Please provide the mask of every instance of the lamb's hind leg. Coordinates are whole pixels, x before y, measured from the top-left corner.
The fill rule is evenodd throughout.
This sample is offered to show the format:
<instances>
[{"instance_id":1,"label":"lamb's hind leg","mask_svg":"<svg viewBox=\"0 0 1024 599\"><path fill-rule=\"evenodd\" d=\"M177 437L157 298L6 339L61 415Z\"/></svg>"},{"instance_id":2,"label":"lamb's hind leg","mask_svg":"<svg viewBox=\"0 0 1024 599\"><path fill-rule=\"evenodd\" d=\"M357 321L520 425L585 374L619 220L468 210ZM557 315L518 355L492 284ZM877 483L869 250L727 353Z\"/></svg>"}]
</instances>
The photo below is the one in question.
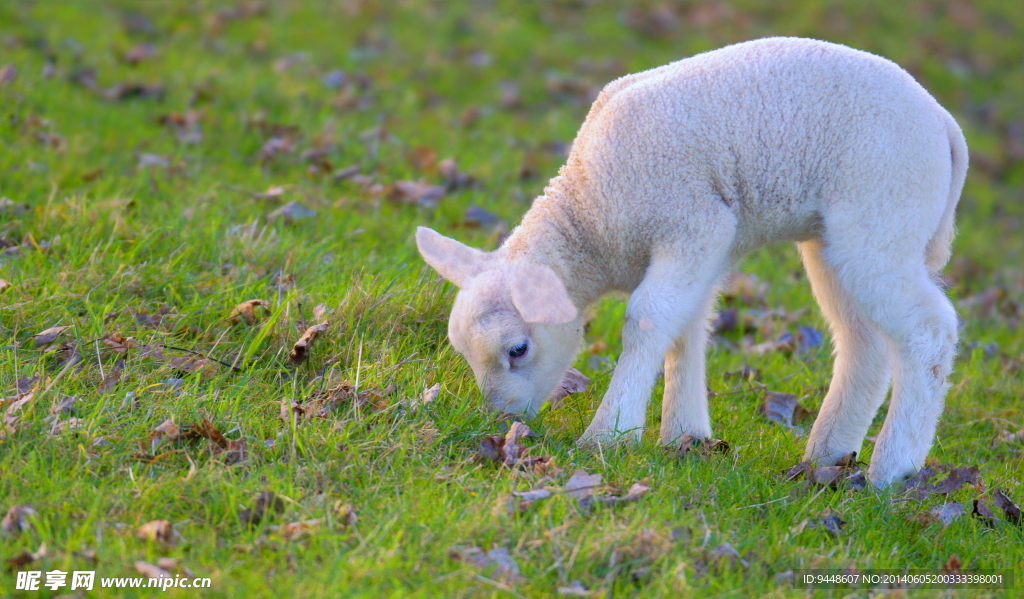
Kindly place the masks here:
<instances>
[{"instance_id":1,"label":"lamb's hind leg","mask_svg":"<svg viewBox=\"0 0 1024 599\"><path fill-rule=\"evenodd\" d=\"M831 329L835 357L833 377L818 417L811 430L804 459L822 464L834 464L840 458L854 452L860 452L862 441L878 408L884 400L890 379L890 363L888 347L884 338L874 325L864 317L853 296L840 285L835 272L824 260L822 242L815 240L798 244L813 292Z\"/></svg>"},{"instance_id":2,"label":"lamb's hind leg","mask_svg":"<svg viewBox=\"0 0 1024 599\"><path fill-rule=\"evenodd\" d=\"M891 404L873 454L868 476L876 486L883 487L913 473L922 467L932 443L944 402L944 398L955 352L957 321L952 305L931 278L924 263L924 241L906 242L913 237L907 236L888 245L879 243L867 248L863 243L842 245L848 251L837 251L826 245L825 261L836 275L837 283L854 301L867 321L871 322L888 340L894 375Z\"/></svg>"},{"instance_id":3,"label":"lamb's hind leg","mask_svg":"<svg viewBox=\"0 0 1024 599\"><path fill-rule=\"evenodd\" d=\"M711 432L706 381L706 348L708 333L708 319L714 300L714 293L709 294L705 307L691 321L665 356L665 388L663 398L660 440L665 446L674 443L684 434L704 438L711 437Z\"/></svg>"}]
</instances>

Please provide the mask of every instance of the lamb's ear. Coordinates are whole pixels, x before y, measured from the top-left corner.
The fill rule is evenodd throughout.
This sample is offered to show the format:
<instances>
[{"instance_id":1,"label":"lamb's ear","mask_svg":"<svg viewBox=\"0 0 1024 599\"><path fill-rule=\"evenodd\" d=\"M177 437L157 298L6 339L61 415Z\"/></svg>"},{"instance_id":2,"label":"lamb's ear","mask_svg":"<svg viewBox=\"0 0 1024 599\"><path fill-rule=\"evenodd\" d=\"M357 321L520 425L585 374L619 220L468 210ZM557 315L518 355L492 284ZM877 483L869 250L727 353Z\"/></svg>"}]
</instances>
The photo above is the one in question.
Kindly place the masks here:
<instances>
[{"instance_id":1,"label":"lamb's ear","mask_svg":"<svg viewBox=\"0 0 1024 599\"><path fill-rule=\"evenodd\" d=\"M444 236L429 228L421 226L417 228L416 237L417 246L424 260L431 266L443 277L460 287L483 270L489 259L488 254L465 245L453 239Z\"/></svg>"},{"instance_id":2,"label":"lamb's ear","mask_svg":"<svg viewBox=\"0 0 1024 599\"><path fill-rule=\"evenodd\" d=\"M513 267L510 282L513 303L525 321L531 323L560 324L569 322L576 318L578 312L570 299L563 283L553 270L544 265L530 262L520 262Z\"/></svg>"}]
</instances>

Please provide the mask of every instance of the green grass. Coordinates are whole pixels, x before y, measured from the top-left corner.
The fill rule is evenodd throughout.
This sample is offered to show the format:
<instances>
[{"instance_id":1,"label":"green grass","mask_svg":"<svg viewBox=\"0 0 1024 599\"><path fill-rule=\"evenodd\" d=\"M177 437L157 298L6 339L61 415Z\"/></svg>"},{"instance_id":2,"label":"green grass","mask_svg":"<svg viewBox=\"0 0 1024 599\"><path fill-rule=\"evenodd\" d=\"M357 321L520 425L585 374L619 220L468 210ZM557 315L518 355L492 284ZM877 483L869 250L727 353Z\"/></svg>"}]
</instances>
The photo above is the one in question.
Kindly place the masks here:
<instances>
[{"instance_id":1,"label":"green grass","mask_svg":"<svg viewBox=\"0 0 1024 599\"><path fill-rule=\"evenodd\" d=\"M680 4L674 21L652 19L654 4L556 3L275 2L263 13L227 20L221 6L171 2L6 2L0 5L0 65L16 65L17 79L0 85L0 194L16 205L0 209L0 238L16 246L0 256L0 277L12 284L0 297L0 397L13 400L18 379L40 377L15 432L0 441L0 510L27 503L38 511L30 531L0 538L0 558L47 546L47 556L29 569L95 570L98 577L135 576L134 561L174 557L197 576L213 578L213 589L169 592L184 596L545 597L578 578L598 596L805 597L805 591L774 579L778 572L802 568L941 568L954 553L966 567L1012 569L1024 577L1023 531L1004 521L991 529L969 514L971 500L998 488L1024 501L1024 444L998 437L1022 429L1024 274L1022 14L1008 2L833 3L811 0ZM883 54L909 68L957 117L968 136L973 164L958 218L959 235L947 276L963 322L962 349L932 458L937 463L981 467L983 485L959 489L948 500L967 503L969 513L945 527L915 519L943 500L899 501L894 493L810 490L779 475L801 457L805 439L758 416L761 388L725 376L747 365L760 369L759 386L798 394L817 409L832 363L826 346L797 355L745 353L736 334L709 351L709 380L712 414L716 435L732 443L733 453L680 461L653 442L598 455L574 449L610 378L586 351L575 365L594 380L590 389L535 420L531 454L550 455L565 472L546 479L475 462L480 439L500 428L483 406L468 367L444 339L453 291L420 261L411 238L416 225L425 224L481 247L494 248L496 236L460 226L468 205L479 205L513 225L564 159L550 144L570 141L588 109L582 94L551 94L548 81L561 77L583 88L736 41L775 34L815 36ZM793 323L773 322L752 341L766 341L799 324L825 329L792 246L777 246L753 254L740 267L769 286L760 296L731 303L741 314L767 307L806 311ZM414 158L421 147L451 158L479 184L449 193L435 210L394 203L352 181L333 182L329 172L356 164L374 183L441 178ZM563 494L541 502L518 518L493 511L509 491L561 486L578 467L622 488L644 479L652 490L636 503L586 512ZM281 398L301 400L343 381L398 391L373 406L344 407L328 419L298 424L279 420ZM182 426L208 419L229 438L246 441L246 460L233 464L203 441L150 444L150 432L169 417ZM506 547L526 580L508 585L448 555L459 546ZM190 354L166 348L162 359L132 348L123 357L97 340L116 332L143 344L185 348L237 366L187 372L173 360ZM612 298L597 306L586 341L614 362L625 304ZM164 98L109 101L68 77L85 67L95 68L99 91L125 81L163 84ZM319 304L326 304L330 328L304 365L291 369L286 355ZM265 220L279 204L252 196L275 185L318 214L292 223ZM296 148L268 162L257 158L267 138L259 123L297 127ZM31 336L55 325L71 326L58 341L77 347L83 361L65 369L66 354L38 350ZM284 512L251 528L238 519L264 489L284 498ZM159 116L189 110L200 112L201 141L184 144ZM50 436L49 409L73 395L82 428ZM141 541L133 531L153 519L170 519L182 540L172 545ZM254 298L272 305L255 326L229 323L233 306ZM748 566L705 568L706 552L727 542L745 556ZM830 509L849 522L838 537L799 524ZM313 534L291 541L270 527L323 517ZM435 404L413 411L402 404L437 382L443 390ZM118 58L141 42L153 42L157 55L132 67ZM320 79L335 68L367 83L331 90ZM0 572L0 596L48 596L50 591L16 593L14 573ZM145 14L155 32L126 29L123 15ZM518 81L519 106L503 105L500 83ZM962 591L958 596L1018 597L1022 581L1012 591ZM353 505L359 520L346 527L334 505ZM123 358L120 380L106 393L100 384ZM302 154L319 149L331 165L319 168ZM162 157L168 166L139 166L142 154ZM285 71L276 60L306 53ZM670 539L676 527L689 528L691 538ZM650 418L654 432L660 406L655 395ZM135 316L164 313L159 324Z\"/></svg>"}]
</instances>

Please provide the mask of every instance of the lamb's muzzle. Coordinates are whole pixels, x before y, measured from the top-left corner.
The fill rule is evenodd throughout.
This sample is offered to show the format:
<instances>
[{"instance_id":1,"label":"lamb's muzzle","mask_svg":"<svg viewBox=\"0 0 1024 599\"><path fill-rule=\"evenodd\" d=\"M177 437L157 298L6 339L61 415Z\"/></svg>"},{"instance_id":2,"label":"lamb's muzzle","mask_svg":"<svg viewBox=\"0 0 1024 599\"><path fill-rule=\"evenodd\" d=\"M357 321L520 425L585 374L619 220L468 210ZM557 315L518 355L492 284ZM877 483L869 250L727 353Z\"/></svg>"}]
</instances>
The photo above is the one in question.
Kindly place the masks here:
<instances>
[{"instance_id":1,"label":"lamb's muzzle","mask_svg":"<svg viewBox=\"0 0 1024 599\"><path fill-rule=\"evenodd\" d=\"M881 487L919 470L933 442L956 347L956 315L933 276L948 261L955 209L967 171L967 147L957 123L908 73L886 59L838 45L799 38L771 38L735 45L613 81L600 93L574 142L568 161L500 249L485 254L421 226L415 238L424 259L459 289L449 324L449 340L468 359L491 407L502 411L535 414L573 361L582 340L582 313L596 300L613 289L630 293L621 355L606 394L581 443L605 443L638 438L643 431L647 402L662 362L666 375L660 435L666 445L685 435L711 436L704 371L708 321L721 280L743 255L770 242L796 241L816 298L830 326L836 355L834 377L809 437L806 458L826 464L861 448L864 436L892 381L892 402L870 463L869 478Z\"/></svg>"}]
</instances>

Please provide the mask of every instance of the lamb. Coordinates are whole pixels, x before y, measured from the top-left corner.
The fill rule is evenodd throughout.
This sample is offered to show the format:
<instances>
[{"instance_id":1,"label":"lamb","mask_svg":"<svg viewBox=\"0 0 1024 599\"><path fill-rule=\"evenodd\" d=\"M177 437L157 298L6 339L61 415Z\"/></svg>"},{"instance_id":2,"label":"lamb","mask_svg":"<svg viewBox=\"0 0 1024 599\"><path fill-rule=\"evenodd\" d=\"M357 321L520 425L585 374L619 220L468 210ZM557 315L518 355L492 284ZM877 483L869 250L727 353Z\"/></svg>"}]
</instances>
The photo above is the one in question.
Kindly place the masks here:
<instances>
[{"instance_id":1,"label":"lamb","mask_svg":"<svg viewBox=\"0 0 1024 599\"><path fill-rule=\"evenodd\" d=\"M868 477L880 489L920 470L931 447L943 405L957 342L957 317L936 276L949 259L955 210L967 172L968 148L956 121L907 72L884 58L836 44L802 38L768 38L733 45L613 81L600 92L574 142L568 160L500 248L487 254L421 226L415 236L424 261L459 288L447 331L453 347L467 358L489 406L503 412L535 415L561 380L580 348L585 308L610 291L630 293L623 333L623 350L599 409L579 442L587 446L640 438L647 404L663 359L665 383L659 441L670 445L684 435L711 436L705 375L705 348L718 285L744 254L771 242L796 241L816 298L829 324L834 348L834 376L808 440L805 459L825 466L860 449L867 429L893 382L890 406L871 460Z\"/></svg>"}]
</instances>

